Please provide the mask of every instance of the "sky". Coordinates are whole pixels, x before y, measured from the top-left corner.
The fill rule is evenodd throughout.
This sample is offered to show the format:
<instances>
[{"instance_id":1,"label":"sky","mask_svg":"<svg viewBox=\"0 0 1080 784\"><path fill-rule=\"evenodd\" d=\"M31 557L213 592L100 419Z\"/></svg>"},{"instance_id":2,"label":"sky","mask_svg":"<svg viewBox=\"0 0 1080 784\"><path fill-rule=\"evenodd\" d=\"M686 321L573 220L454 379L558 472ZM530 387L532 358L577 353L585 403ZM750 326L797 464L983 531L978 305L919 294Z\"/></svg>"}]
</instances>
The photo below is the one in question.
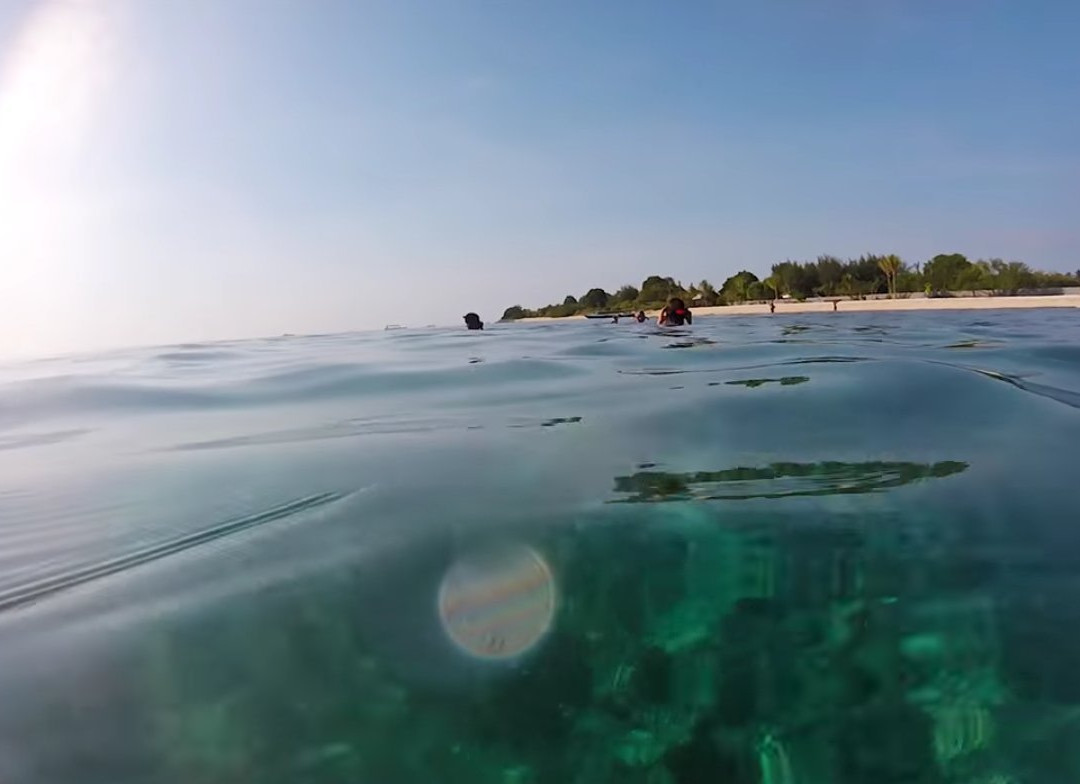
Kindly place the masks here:
<instances>
[{"instance_id":1,"label":"sky","mask_svg":"<svg viewBox=\"0 0 1080 784\"><path fill-rule=\"evenodd\" d=\"M762 275L778 260L893 252L918 263L940 252L1023 260L1038 268L1072 272L1080 265L1080 5L1072 0L748 0L738 2L554 0L0 0L0 354L39 354L121 346L460 322L467 310L494 322L508 305L538 306L598 286L611 290L656 274L717 283L744 267Z\"/></svg>"}]
</instances>

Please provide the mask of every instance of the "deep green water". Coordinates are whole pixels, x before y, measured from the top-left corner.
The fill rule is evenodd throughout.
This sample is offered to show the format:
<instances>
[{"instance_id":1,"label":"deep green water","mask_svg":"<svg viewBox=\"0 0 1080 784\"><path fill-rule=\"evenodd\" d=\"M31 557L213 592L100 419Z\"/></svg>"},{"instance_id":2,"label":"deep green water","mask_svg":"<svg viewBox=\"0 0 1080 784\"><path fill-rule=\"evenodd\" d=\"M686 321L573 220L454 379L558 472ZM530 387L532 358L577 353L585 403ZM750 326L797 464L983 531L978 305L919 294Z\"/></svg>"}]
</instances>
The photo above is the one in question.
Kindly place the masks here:
<instances>
[{"instance_id":1,"label":"deep green water","mask_svg":"<svg viewBox=\"0 0 1080 784\"><path fill-rule=\"evenodd\" d=\"M1063 784L1080 778L1080 314L1064 310L705 319L683 334L624 324L500 326L483 333L420 331L302 337L145 349L0 366L0 782L7 784L441 783L854 784ZM453 579L511 551L536 557L556 605L545 633L521 656L506 655L515 638L501 626L481 637L484 650L470 656L440 614ZM494 592L483 616L529 625L541 600L512 588Z\"/></svg>"}]
</instances>

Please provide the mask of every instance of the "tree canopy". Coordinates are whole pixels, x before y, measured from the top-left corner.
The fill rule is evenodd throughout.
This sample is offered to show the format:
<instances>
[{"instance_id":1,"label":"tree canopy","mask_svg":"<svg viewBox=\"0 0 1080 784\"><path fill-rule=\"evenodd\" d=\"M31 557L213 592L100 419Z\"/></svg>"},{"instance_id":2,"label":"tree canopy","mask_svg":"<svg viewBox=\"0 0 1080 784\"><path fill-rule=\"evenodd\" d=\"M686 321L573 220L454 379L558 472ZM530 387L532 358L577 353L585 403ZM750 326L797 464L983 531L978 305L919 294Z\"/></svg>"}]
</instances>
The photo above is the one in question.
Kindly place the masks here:
<instances>
[{"instance_id":1,"label":"tree canopy","mask_svg":"<svg viewBox=\"0 0 1080 784\"><path fill-rule=\"evenodd\" d=\"M578 302L583 307L597 309L604 308L608 303L610 299L610 295L603 289L599 288L592 288Z\"/></svg>"},{"instance_id":2,"label":"tree canopy","mask_svg":"<svg viewBox=\"0 0 1080 784\"><path fill-rule=\"evenodd\" d=\"M735 303L744 302L750 299L750 288L752 284L760 282L758 278L753 272L743 270L731 276L722 285L720 295L726 303Z\"/></svg>"},{"instance_id":3,"label":"tree canopy","mask_svg":"<svg viewBox=\"0 0 1080 784\"><path fill-rule=\"evenodd\" d=\"M950 296L952 292L989 292L1001 295L1009 295L1032 289L1051 289L1080 285L1080 269L1075 274L1035 271L1023 262L994 259L971 261L961 253L937 254L922 264L909 264L895 254L868 254L845 260L829 255L818 256L815 261L786 260L772 265L769 275L762 279L745 268L727 278L718 290L707 279L685 286L671 276L651 275L642 282L640 288L626 283L610 294L603 288L591 288L579 298L568 294L560 304L547 305L534 310L515 305L505 310L503 321L539 316L561 317L585 313L622 312L659 308L673 297L680 297L689 305L728 305L789 296L795 299L843 296L861 298L873 295L908 296L914 291L931 296Z\"/></svg>"}]
</instances>

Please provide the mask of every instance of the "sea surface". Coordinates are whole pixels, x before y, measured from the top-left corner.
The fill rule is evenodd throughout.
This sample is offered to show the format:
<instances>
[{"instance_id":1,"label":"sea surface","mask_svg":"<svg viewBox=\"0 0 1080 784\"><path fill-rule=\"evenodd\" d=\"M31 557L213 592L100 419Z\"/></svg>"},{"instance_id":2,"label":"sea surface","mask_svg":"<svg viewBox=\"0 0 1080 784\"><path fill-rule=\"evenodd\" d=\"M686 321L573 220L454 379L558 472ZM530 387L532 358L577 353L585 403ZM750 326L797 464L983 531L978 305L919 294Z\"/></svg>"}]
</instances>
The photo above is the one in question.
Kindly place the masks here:
<instances>
[{"instance_id":1,"label":"sea surface","mask_svg":"<svg viewBox=\"0 0 1080 784\"><path fill-rule=\"evenodd\" d=\"M0 365L0 781L4 784L246 783L677 784L1064 784L1080 777L1080 313L1063 310L787 315L705 319L685 330L592 322L493 326L481 333L437 329L305 336L145 348Z\"/></svg>"}]
</instances>

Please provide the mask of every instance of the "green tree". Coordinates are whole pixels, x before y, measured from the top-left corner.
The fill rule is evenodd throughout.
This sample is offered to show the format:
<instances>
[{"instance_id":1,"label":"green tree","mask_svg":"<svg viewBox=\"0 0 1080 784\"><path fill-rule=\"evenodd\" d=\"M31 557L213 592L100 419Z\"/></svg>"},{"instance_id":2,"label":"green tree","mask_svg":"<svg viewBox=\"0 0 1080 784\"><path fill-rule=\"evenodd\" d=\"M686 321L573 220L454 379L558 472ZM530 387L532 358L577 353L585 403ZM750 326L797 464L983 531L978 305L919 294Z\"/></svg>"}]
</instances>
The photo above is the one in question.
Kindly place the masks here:
<instances>
[{"instance_id":1,"label":"green tree","mask_svg":"<svg viewBox=\"0 0 1080 784\"><path fill-rule=\"evenodd\" d=\"M611 299L609 294L604 290L600 288L592 288L577 302L581 307L589 309L602 309L606 307Z\"/></svg>"},{"instance_id":2,"label":"green tree","mask_svg":"<svg viewBox=\"0 0 1080 784\"><path fill-rule=\"evenodd\" d=\"M575 306L575 307L579 304L577 299L572 295L567 295L564 299L563 306Z\"/></svg>"},{"instance_id":3,"label":"green tree","mask_svg":"<svg viewBox=\"0 0 1080 784\"><path fill-rule=\"evenodd\" d=\"M615 292L612 298L613 302L625 304L632 304L638 301L640 294L639 290L635 287L631 285L624 285Z\"/></svg>"},{"instance_id":4,"label":"green tree","mask_svg":"<svg viewBox=\"0 0 1080 784\"><path fill-rule=\"evenodd\" d=\"M804 265L789 260L772 266L772 274L778 277L782 285L783 293L789 294L798 299L804 299L812 295L819 284L816 266L810 265Z\"/></svg>"},{"instance_id":5,"label":"green tree","mask_svg":"<svg viewBox=\"0 0 1080 784\"><path fill-rule=\"evenodd\" d=\"M700 294L700 304L707 306L713 306L718 304L720 300L720 296L711 283L707 280L703 280L698 283L696 287Z\"/></svg>"},{"instance_id":6,"label":"green tree","mask_svg":"<svg viewBox=\"0 0 1080 784\"><path fill-rule=\"evenodd\" d=\"M799 276L796 263L788 261L772 265L770 277L766 279L766 284L779 296L786 294L793 294L793 289L797 288ZM768 283L769 278L773 279L773 284Z\"/></svg>"},{"instance_id":7,"label":"green tree","mask_svg":"<svg viewBox=\"0 0 1080 784\"><path fill-rule=\"evenodd\" d=\"M885 274L888 293L890 297L895 297L897 289L896 284L897 278L904 266L902 261L896 254L890 254L877 258L878 268Z\"/></svg>"},{"instance_id":8,"label":"green tree","mask_svg":"<svg viewBox=\"0 0 1080 784\"><path fill-rule=\"evenodd\" d=\"M818 280L818 292L824 296L832 296L837 293L844 271L844 264L840 259L826 254L818 257L815 264Z\"/></svg>"},{"instance_id":9,"label":"green tree","mask_svg":"<svg viewBox=\"0 0 1080 784\"><path fill-rule=\"evenodd\" d=\"M779 298L782 294L784 285L782 279L775 273L768 277L763 281L764 285L772 291L774 300Z\"/></svg>"},{"instance_id":10,"label":"green tree","mask_svg":"<svg viewBox=\"0 0 1080 784\"><path fill-rule=\"evenodd\" d=\"M1005 262L1000 259L990 259L989 264L994 273L995 289L1006 294L1016 294L1019 290L1034 287L1035 277L1028 265L1022 262Z\"/></svg>"},{"instance_id":11,"label":"green tree","mask_svg":"<svg viewBox=\"0 0 1080 784\"><path fill-rule=\"evenodd\" d=\"M994 275L989 263L985 261L980 260L964 268L958 275L958 289L971 292L974 296L977 291L994 288Z\"/></svg>"},{"instance_id":12,"label":"green tree","mask_svg":"<svg viewBox=\"0 0 1080 784\"><path fill-rule=\"evenodd\" d=\"M722 285L720 295L726 303L730 304L744 302L748 299L749 287L754 283L758 282L758 277L751 272L743 270L727 278Z\"/></svg>"},{"instance_id":13,"label":"green tree","mask_svg":"<svg viewBox=\"0 0 1080 784\"><path fill-rule=\"evenodd\" d=\"M519 305L508 307L504 312L502 318L503 321L511 321L529 317L532 313L523 308Z\"/></svg>"},{"instance_id":14,"label":"green tree","mask_svg":"<svg viewBox=\"0 0 1080 784\"><path fill-rule=\"evenodd\" d=\"M870 294L882 293L887 287L886 280L879 266L879 256L868 254L855 259L850 259L845 265L845 273L851 276L851 282L850 286L852 293L861 297Z\"/></svg>"},{"instance_id":15,"label":"green tree","mask_svg":"<svg viewBox=\"0 0 1080 784\"><path fill-rule=\"evenodd\" d=\"M915 292L923 290L924 284L922 272L918 264L913 267L905 265L897 277L897 290L903 292Z\"/></svg>"},{"instance_id":16,"label":"green tree","mask_svg":"<svg viewBox=\"0 0 1080 784\"><path fill-rule=\"evenodd\" d=\"M1076 285L1076 281L1072 274L1066 273L1032 271L1033 280L1034 278L1033 288L1061 288L1072 287Z\"/></svg>"},{"instance_id":17,"label":"green tree","mask_svg":"<svg viewBox=\"0 0 1080 784\"><path fill-rule=\"evenodd\" d=\"M926 283L930 285L933 292L940 292L958 289L960 285L960 276L963 271L970 266L970 262L964 255L957 253L951 254L938 254L924 265L923 272Z\"/></svg>"},{"instance_id":18,"label":"green tree","mask_svg":"<svg viewBox=\"0 0 1080 784\"><path fill-rule=\"evenodd\" d=\"M643 281L638 300L643 303L650 304L665 302L673 296L678 296L683 293L681 287L670 277L662 277L653 275Z\"/></svg>"}]
</instances>

